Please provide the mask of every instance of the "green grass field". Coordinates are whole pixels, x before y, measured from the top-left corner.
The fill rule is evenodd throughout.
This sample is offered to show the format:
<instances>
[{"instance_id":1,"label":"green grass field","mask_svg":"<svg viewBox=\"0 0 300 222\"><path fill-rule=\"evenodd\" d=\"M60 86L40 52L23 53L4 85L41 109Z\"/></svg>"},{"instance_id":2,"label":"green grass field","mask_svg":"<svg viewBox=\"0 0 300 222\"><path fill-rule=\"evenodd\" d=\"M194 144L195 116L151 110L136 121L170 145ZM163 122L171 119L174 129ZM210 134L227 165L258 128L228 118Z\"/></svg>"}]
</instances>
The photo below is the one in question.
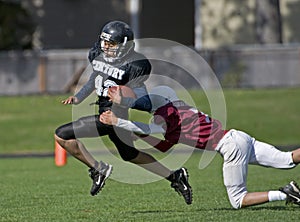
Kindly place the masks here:
<instances>
[{"instance_id":1,"label":"green grass field","mask_svg":"<svg viewBox=\"0 0 300 222\"><path fill-rule=\"evenodd\" d=\"M97 197L90 197L89 192L91 184L86 168L73 158L69 156L67 165L63 167L56 167L52 157L36 158L0 158L1 179L0 184L0 221L133 221L292 221L299 220L299 206L285 206L284 202L275 202L240 210L233 210L228 202L225 189L222 181L222 159L217 154L206 169L198 170L201 152L194 152L184 165L189 169L190 181L194 191L194 203L189 206L185 205L183 199L170 188L169 183L163 180L145 184L127 184L113 177L119 174L118 166L114 170L111 179L107 181L103 190ZM295 145L300 144L300 125L299 104L300 89L270 89L266 90L226 90L225 94L228 116L227 121L227 127L241 129L262 140L278 145ZM52 153L54 148L53 133L56 127L72 119L72 110L70 106L64 106L58 103L67 95L51 96L42 96L6 97L0 97L0 154L39 153ZM300 182L299 168L287 171L251 166L249 168L248 187L249 191L261 191L278 188L293 179ZM131 164L125 165L123 177L136 176ZM197 104L205 100L203 94L193 91L192 94ZM108 162L110 157L105 155L101 156L96 157ZM200 105L205 112L209 112L208 104ZM132 118L137 118L140 113L132 113ZM153 153L159 159L164 157L158 153ZM174 154L175 160L184 154ZM147 174L141 176L147 177Z\"/></svg>"},{"instance_id":2,"label":"green grass field","mask_svg":"<svg viewBox=\"0 0 300 222\"><path fill-rule=\"evenodd\" d=\"M122 183L112 179L106 181L104 189L95 198L89 195L91 181L88 177L86 168L70 157L67 165L59 168L55 166L52 158L0 159L1 178L0 200L0 221L83 221L168 221L172 222L177 221L257 221L297 221L299 217L299 206L285 206L284 202L275 202L240 210L233 210L228 202L225 190L222 184L221 167L221 158L217 155L207 169L201 170L197 168L200 157L200 153L195 153L185 165L189 169L190 181L194 191L194 201L192 205L186 205L181 197L170 188L168 182L162 181L140 185ZM250 191L261 191L271 189L276 189L284 184L292 178L299 179L299 169L284 171L251 166L249 170L248 187Z\"/></svg>"}]
</instances>

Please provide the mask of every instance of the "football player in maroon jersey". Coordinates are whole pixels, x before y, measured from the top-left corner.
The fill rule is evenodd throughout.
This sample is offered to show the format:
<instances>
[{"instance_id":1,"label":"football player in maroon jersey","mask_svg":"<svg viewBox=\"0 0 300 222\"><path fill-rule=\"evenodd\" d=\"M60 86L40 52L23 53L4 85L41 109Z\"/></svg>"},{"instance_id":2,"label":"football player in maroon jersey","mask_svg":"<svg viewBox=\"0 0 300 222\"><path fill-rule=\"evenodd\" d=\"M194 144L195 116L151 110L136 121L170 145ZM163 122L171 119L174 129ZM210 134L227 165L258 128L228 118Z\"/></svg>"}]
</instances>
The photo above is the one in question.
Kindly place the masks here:
<instances>
[{"instance_id":1,"label":"football player in maroon jersey","mask_svg":"<svg viewBox=\"0 0 300 222\"><path fill-rule=\"evenodd\" d=\"M160 151L165 152L170 149L173 145L180 143L189 145L196 148L203 149L214 150L220 153L224 159L223 168L223 176L229 199L233 208L237 209L249 206L261 204L272 201L286 200L286 203L292 203L300 205L300 194L298 185L293 181L278 190L262 192L248 192L246 188L248 165L251 164L283 169L290 169L295 167L300 161L300 148L291 152L284 152L277 149L273 146L259 141L244 132L235 129L227 130L222 129L221 122L192 107L178 98L174 90L166 86L153 87L149 95L152 103L153 123L148 124L117 118L112 111L107 111L100 115L100 121L106 124L114 125L121 128L134 132L139 137ZM111 92L109 90L109 95L114 102L120 95L117 91ZM164 140L150 135L150 134L163 133Z\"/></svg>"}]
</instances>

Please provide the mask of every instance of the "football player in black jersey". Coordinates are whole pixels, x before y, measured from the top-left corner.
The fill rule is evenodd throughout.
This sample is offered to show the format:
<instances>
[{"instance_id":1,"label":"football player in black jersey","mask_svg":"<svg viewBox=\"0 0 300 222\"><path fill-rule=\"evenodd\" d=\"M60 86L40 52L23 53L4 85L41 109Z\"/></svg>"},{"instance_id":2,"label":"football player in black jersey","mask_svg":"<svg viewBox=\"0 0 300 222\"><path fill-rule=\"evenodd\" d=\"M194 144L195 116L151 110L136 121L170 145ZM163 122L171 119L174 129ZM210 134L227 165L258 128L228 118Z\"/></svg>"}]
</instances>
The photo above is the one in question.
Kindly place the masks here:
<instances>
[{"instance_id":1,"label":"football player in black jersey","mask_svg":"<svg viewBox=\"0 0 300 222\"><path fill-rule=\"evenodd\" d=\"M134 146L130 132L119 128L117 133L112 126L104 124L99 121L99 116L103 112L112 109L112 103L107 95L109 88L114 86L125 85L132 88L137 98L147 95L147 91L144 82L149 77L151 70L151 64L145 56L135 51L134 35L132 30L126 23L119 21L113 21L106 24L103 28L94 47L90 50L88 58L93 68L93 72L88 81L80 90L77 94L68 98L61 103L66 104L78 104L86 98L95 90L98 96L99 113L98 115L86 116L74 121L58 127L55 132L55 140L66 150L72 155L89 167L90 176L93 180L93 184L90 192L93 196L97 194L104 185L105 181L110 175L112 170L112 166L101 161L97 161L88 151L83 144L77 139L81 138L94 137L108 135L110 139L115 145L122 159L137 164L150 171L165 178L174 183L175 178L180 184L182 180L187 180L187 175L183 174L172 172L154 159L151 155L137 150ZM141 101L130 97L122 98L121 104L114 106L114 112L119 118L128 119L128 108L134 108L147 111L151 111L151 102L146 98L142 103L136 104L135 101Z\"/></svg>"}]
</instances>

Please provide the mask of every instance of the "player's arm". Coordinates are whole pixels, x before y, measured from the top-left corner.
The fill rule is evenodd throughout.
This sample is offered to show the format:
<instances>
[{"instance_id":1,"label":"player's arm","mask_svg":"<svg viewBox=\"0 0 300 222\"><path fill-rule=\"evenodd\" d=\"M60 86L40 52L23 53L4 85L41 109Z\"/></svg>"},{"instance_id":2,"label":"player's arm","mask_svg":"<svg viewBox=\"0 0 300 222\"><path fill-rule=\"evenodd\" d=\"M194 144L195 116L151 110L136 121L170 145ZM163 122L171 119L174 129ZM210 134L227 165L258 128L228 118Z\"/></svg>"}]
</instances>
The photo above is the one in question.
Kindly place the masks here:
<instances>
[{"instance_id":1,"label":"player's arm","mask_svg":"<svg viewBox=\"0 0 300 222\"><path fill-rule=\"evenodd\" d=\"M165 131L161 125L151 124L146 124L141 122L131 121L119 118L118 119L116 126L133 132L137 134L141 134L143 135L148 134L146 135L152 134L165 133Z\"/></svg>"},{"instance_id":2,"label":"player's arm","mask_svg":"<svg viewBox=\"0 0 300 222\"><path fill-rule=\"evenodd\" d=\"M171 148L171 147L175 145L167 140L163 140L159 138L149 135L137 135L138 137L150 145L162 152L165 152Z\"/></svg>"},{"instance_id":3,"label":"player's arm","mask_svg":"<svg viewBox=\"0 0 300 222\"><path fill-rule=\"evenodd\" d=\"M152 134L165 133L165 131L162 125L152 124L147 124L140 122L132 121L123 119L116 117L114 113L111 111L106 111L100 115L99 119L102 123L110 125L114 125L116 126L135 133L138 134Z\"/></svg>"},{"instance_id":4,"label":"player's arm","mask_svg":"<svg viewBox=\"0 0 300 222\"><path fill-rule=\"evenodd\" d=\"M80 90L76 95L68 97L68 98L62 101L62 103L66 105L67 104L75 104L75 105L80 103L93 92L95 88L94 84L96 73L92 73L88 81Z\"/></svg>"},{"instance_id":5,"label":"player's arm","mask_svg":"<svg viewBox=\"0 0 300 222\"><path fill-rule=\"evenodd\" d=\"M141 96L134 100L134 101L131 107L133 109L144 111L151 112L152 110L152 104L150 98L148 94Z\"/></svg>"},{"instance_id":6,"label":"player's arm","mask_svg":"<svg viewBox=\"0 0 300 222\"><path fill-rule=\"evenodd\" d=\"M140 122L131 121L119 118L114 115L112 111L106 111L100 115L99 120L104 123L110 125L114 125L116 126L132 132L136 134L136 136L162 152L165 152L171 148L174 144L170 142L167 140L163 140L159 138L149 135L150 134L154 134L165 133L165 131L162 125L152 124L147 124Z\"/></svg>"},{"instance_id":7,"label":"player's arm","mask_svg":"<svg viewBox=\"0 0 300 222\"><path fill-rule=\"evenodd\" d=\"M141 86L143 87L138 87L131 89L133 94L135 95L134 97L130 96L126 96L126 94L122 93L122 92L119 87L115 87L113 91L111 87L108 91L108 95L113 103L118 104L125 107L139 110L144 111L150 112L152 108L151 102L147 92L147 90L145 86Z\"/></svg>"},{"instance_id":8,"label":"player's arm","mask_svg":"<svg viewBox=\"0 0 300 222\"><path fill-rule=\"evenodd\" d=\"M151 103L147 90L145 86L141 86L143 87L137 87L132 89L134 93L136 96L136 98L128 97L122 97L120 103L122 105L130 108L139 110L144 111L150 112L152 107Z\"/></svg>"}]
</instances>

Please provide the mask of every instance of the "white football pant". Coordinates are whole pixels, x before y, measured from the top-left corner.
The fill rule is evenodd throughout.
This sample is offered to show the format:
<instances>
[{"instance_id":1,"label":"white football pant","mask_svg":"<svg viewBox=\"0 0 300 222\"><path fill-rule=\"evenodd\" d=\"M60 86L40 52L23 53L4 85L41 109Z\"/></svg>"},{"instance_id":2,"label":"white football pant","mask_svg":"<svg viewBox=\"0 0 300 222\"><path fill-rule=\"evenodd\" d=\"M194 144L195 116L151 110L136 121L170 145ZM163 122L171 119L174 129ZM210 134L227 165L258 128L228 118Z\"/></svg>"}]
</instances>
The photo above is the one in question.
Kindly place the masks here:
<instances>
[{"instance_id":1,"label":"white football pant","mask_svg":"<svg viewBox=\"0 0 300 222\"><path fill-rule=\"evenodd\" d=\"M223 166L223 174L224 184L226 187L229 199L232 206L236 209L241 208L242 201L247 192L246 184L247 180L248 164L252 164L275 168L288 169L292 168L296 166L293 162L291 152L283 152L277 149L273 146L269 144L258 141L244 132L232 129L233 130L228 131L220 141L216 149L223 157L224 161Z\"/></svg>"}]
</instances>

